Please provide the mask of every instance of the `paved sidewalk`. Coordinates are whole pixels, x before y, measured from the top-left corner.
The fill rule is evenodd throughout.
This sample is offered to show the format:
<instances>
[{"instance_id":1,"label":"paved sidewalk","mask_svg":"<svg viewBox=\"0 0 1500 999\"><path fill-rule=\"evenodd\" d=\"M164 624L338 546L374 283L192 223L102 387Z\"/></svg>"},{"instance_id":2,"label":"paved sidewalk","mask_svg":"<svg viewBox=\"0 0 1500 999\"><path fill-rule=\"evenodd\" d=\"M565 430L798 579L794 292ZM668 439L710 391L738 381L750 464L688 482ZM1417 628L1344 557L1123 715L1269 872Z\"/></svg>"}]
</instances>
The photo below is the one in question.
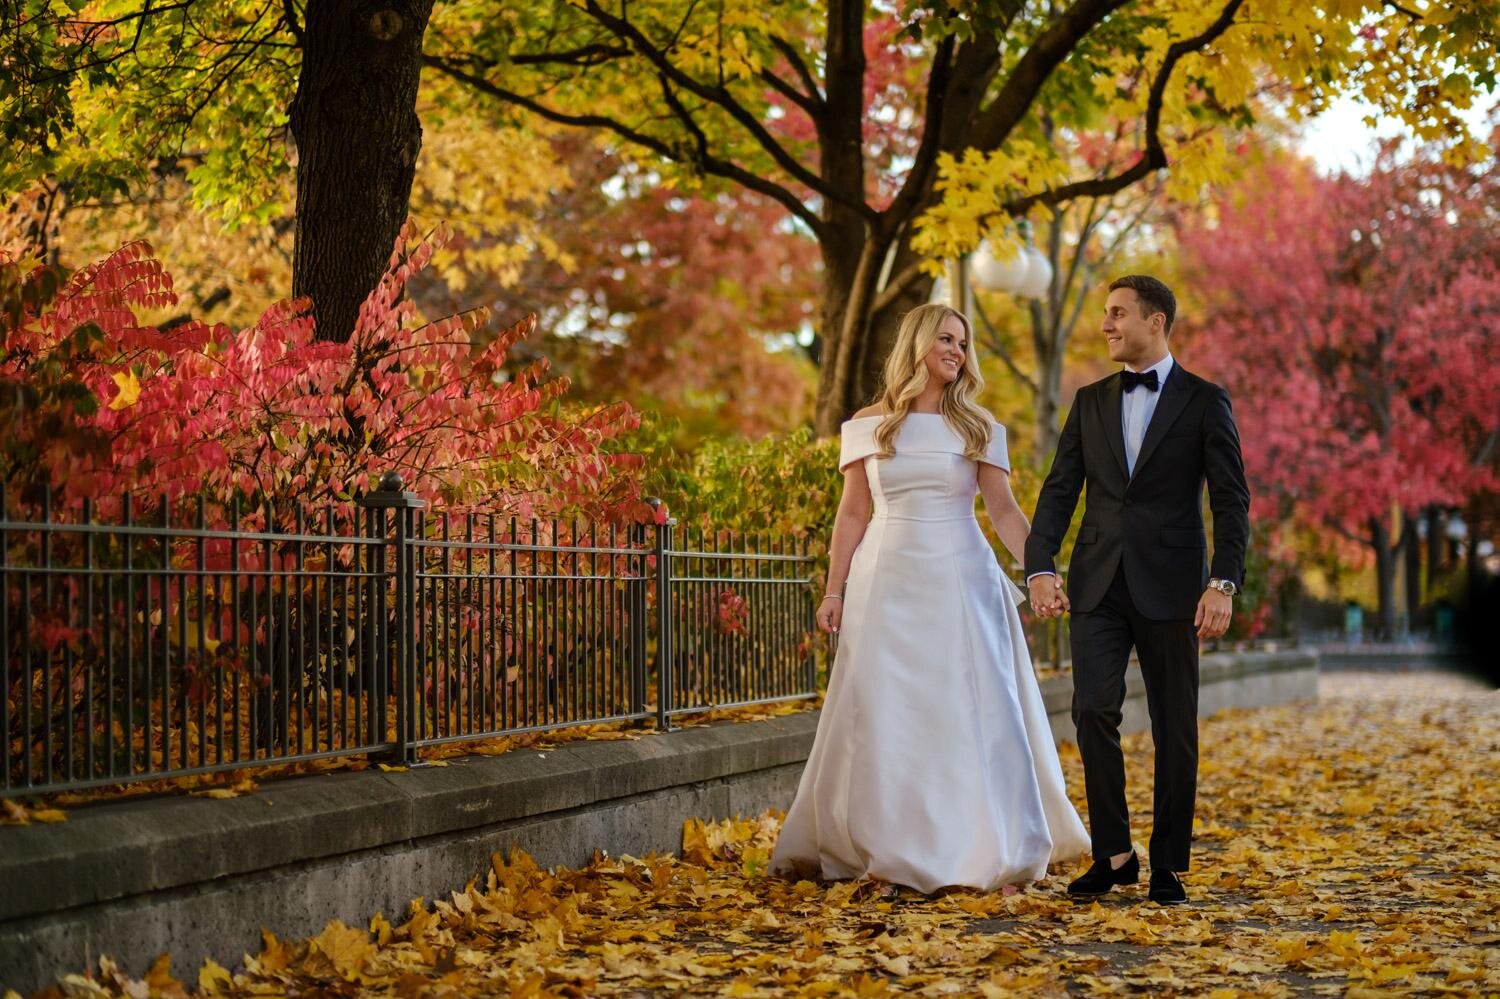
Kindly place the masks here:
<instances>
[{"instance_id":1,"label":"paved sidewalk","mask_svg":"<svg viewBox=\"0 0 1500 999\"><path fill-rule=\"evenodd\" d=\"M1480 679L1468 674L1432 669L1414 669L1407 671L1375 670L1338 670L1321 672L1318 679L1319 698L1323 700L1342 699L1387 700L1413 697L1432 698L1460 698L1484 694L1488 688Z\"/></svg>"},{"instance_id":2,"label":"paved sidewalk","mask_svg":"<svg viewBox=\"0 0 1500 999\"><path fill-rule=\"evenodd\" d=\"M1199 807L1189 905L1163 908L1145 902L1145 883L1078 905L1062 889L1083 862L1059 865L1050 878L1013 896L956 889L928 898L875 882L796 883L763 875L778 816L687 827L683 857L599 858L585 869L540 870L523 856L501 859L470 890L352 929L336 923L308 942L275 941L234 969L209 967L185 976L212 994L611 996L823 996L1376 995L1495 994L1500 980L1500 695L1443 673L1327 674L1320 703L1224 713L1202 723ZM1149 837L1150 741L1135 735L1125 740L1137 843ZM101 988L75 979L72 995L145 994L146 986L107 971ZM1081 768L1075 750L1063 747L1071 797L1082 803ZM163 971L149 991L170 995L170 979Z\"/></svg>"}]
</instances>

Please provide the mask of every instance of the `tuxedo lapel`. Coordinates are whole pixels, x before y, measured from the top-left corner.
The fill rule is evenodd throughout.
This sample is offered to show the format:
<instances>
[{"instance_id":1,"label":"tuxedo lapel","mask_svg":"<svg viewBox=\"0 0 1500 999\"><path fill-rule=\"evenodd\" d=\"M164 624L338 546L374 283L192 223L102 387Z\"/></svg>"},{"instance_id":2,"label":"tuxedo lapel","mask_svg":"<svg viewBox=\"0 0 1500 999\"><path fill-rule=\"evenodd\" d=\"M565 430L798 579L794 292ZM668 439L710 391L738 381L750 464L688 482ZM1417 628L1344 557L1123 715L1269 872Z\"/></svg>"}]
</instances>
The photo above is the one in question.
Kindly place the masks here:
<instances>
[{"instance_id":1,"label":"tuxedo lapel","mask_svg":"<svg viewBox=\"0 0 1500 999\"><path fill-rule=\"evenodd\" d=\"M1122 417L1122 394L1120 377L1117 373L1107 381L1103 388L1101 417L1104 425L1104 434L1118 463L1122 478L1129 479L1128 468L1124 443Z\"/></svg>"},{"instance_id":2,"label":"tuxedo lapel","mask_svg":"<svg viewBox=\"0 0 1500 999\"><path fill-rule=\"evenodd\" d=\"M1174 364L1160 390L1160 395L1150 422L1145 433L1135 465L1135 473L1132 479L1139 476L1143 467L1171 426L1181 414L1191 394L1186 373L1179 364Z\"/></svg>"}]
</instances>

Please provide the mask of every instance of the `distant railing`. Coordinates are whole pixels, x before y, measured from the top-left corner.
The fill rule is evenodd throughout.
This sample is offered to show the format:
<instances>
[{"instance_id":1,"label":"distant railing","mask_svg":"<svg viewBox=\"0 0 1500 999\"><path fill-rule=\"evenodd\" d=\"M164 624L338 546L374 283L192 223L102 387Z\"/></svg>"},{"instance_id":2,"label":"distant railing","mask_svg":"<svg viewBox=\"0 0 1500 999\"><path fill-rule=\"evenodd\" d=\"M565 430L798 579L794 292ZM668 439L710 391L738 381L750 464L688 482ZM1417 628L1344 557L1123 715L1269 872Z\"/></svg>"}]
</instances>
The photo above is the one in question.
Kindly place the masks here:
<instances>
[{"instance_id":1,"label":"distant railing","mask_svg":"<svg viewBox=\"0 0 1500 999\"><path fill-rule=\"evenodd\" d=\"M17 517L0 490L0 797L344 756L370 755L413 764L424 746L587 724L654 721L663 730L681 713L809 697L817 694L812 559L801 545L759 535L733 539L686 531L679 547L676 522L618 527L473 515L434 515L392 475L353 513L295 514L287 526L268 511L231 508L210 519L201 500L190 523L175 523L165 499L143 516L125 497L101 524L91 503L70 512L54 510L46 497Z\"/></svg>"}]
</instances>

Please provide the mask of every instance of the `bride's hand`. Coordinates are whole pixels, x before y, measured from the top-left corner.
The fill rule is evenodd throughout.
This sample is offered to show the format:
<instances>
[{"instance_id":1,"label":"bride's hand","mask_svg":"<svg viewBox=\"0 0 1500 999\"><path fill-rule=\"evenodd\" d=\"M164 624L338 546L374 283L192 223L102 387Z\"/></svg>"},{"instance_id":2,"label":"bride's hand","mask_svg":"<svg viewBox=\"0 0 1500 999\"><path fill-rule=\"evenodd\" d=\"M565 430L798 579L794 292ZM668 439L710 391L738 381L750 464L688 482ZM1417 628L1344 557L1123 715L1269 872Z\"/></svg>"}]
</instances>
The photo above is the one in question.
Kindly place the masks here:
<instances>
[{"instance_id":1,"label":"bride's hand","mask_svg":"<svg viewBox=\"0 0 1500 999\"><path fill-rule=\"evenodd\" d=\"M843 602L837 595L825 595L816 613L816 619L818 628L825 633L838 634L841 622Z\"/></svg>"}]
</instances>

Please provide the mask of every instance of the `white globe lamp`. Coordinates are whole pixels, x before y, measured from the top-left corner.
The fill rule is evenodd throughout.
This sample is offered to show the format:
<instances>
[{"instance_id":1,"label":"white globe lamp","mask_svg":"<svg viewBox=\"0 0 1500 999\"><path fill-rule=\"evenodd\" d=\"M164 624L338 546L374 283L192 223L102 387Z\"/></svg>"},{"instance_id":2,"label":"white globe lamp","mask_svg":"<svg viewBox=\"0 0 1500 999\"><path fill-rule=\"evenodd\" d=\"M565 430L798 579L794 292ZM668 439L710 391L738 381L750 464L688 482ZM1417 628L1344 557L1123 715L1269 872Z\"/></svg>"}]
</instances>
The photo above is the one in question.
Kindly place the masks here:
<instances>
[{"instance_id":1,"label":"white globe lamp","mask_svg":"<svg viewBox=\"0 0 1500 999\"><path fill-rule=\"evenodd\" d=\"M970 259L971 279L975 286L984 290L1013 293L1021 286L1029 271L1029 266L1022 251L1015 253L1007 259L1000 259L994 253L990 244L986 240L981 242Z\"/></svg>"},{"instance_id":2,"label":"white globe lamp","mask_svg":"<svg viewBox=\"0 0 1500 999\"><path fill-rule=\"evenodd\" d=\"M1024 279L1017 290L1017 294L1025 298L1038 299L1047 294L1054 273L1049 260L1035 247L1028 244L1022 251L1027 267Z\"/></svg>"}]
</instances>

